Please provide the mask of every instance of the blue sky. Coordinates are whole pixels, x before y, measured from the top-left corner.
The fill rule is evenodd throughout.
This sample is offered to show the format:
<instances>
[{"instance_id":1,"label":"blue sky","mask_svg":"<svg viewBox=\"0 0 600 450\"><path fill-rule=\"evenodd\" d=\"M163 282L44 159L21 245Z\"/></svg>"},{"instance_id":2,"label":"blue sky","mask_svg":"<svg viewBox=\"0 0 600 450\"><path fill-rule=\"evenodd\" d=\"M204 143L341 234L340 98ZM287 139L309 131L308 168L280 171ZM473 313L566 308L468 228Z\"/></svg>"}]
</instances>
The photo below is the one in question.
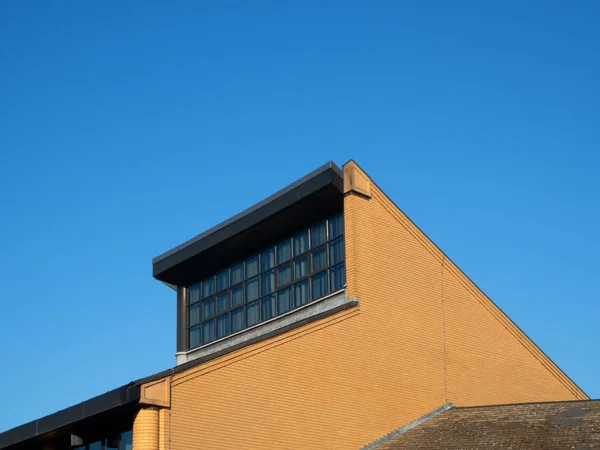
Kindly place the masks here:
<instances>
[{"instance_id":1,"label":"blue sky","mask_svg":"<svg viewBox=\"0 0 600 450\"><path fill-rule=\"evenodd\" d=\"M600 270L599 207L600 4L594 1L262 2L14 2L0 3L0 234L4 239L0 255L0 385L5 386L3 401L12 407L0 409L0 430L16 426L175 364L175 298L171 291L151 277L151 258L251 205L331 159L340 165L353 157L379 185L533 340L593 398L600 398L600 349L597 327Z\"/></svg>"}]
</instances>

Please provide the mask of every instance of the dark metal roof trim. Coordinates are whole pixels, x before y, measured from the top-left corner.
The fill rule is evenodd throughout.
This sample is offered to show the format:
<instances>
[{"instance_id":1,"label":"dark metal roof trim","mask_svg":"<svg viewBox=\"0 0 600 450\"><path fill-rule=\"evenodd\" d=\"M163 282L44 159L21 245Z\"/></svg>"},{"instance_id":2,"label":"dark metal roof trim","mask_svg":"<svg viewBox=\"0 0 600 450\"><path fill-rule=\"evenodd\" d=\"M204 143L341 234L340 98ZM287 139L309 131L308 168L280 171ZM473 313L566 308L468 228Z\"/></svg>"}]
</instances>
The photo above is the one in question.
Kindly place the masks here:
<instances>
[{"instance_id":1,"label":"dark metal roof trim","mask_svg":"<svg viewBox=\"0 0 600 450\"><path fill-rule=\"evenodd\" d=\"M171 269L182 262L208 249L225 241L235 235L247 230L260 222L324 188L332 185L342 193L343 187L343 171L331 161L300 179L251 207L191 239L172 249L152 259L153 269L153 274L157 279L161 279L161 274Z\"/></svg>"}]
</instances>

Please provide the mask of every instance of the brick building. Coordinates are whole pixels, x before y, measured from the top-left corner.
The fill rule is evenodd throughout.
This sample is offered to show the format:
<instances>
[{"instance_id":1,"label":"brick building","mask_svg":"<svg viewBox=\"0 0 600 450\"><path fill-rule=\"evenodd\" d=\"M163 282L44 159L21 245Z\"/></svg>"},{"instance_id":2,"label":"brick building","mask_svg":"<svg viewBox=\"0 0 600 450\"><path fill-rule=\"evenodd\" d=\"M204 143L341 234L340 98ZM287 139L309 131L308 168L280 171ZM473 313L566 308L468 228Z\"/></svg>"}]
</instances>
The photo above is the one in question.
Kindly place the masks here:
<instances>
[{"instance_id":1,"label":"brick building","mask_svg":"<svg viewBox=\"0 0 600 450\"><path fill-rule=\"evenodd\" d=\"M596 405L400 210L352 160L340 169L331 162L254 206L153 260L153 276L172 288L177 310L176 365L168 370L128 384L77 405L0 434L0 449L175 450L208 449L295 449L426 448L435 435L449 443L442 430L468 430L468 425L485 421L468 412L485 405L494 424L522 413L522 405L503 407L495 405L554 402L557 406L521 416L542 421L568 410L573 400L588 418L577 439L587 440L599 422ZM416 432L429 434L419 445L400 441ZM486 448L487 442L477 445L476 430L471 435L472 448ZM539 433L550 433L538 426Z\"/></svg>"}]
</instances>

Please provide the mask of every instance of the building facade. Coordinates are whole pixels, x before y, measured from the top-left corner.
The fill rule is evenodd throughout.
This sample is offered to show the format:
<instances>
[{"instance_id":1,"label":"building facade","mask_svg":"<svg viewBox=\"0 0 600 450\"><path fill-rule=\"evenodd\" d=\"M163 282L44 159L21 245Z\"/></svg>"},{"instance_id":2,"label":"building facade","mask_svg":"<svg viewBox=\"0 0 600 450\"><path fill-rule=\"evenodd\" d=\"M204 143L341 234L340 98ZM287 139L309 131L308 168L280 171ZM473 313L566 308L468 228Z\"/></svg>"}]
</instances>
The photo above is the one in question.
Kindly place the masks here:
<instances>
[{"instance_id":1,"label":"building facade","mask_svg":"<svg viewBox=\"0 0 600 450\"><path fill-rule=\"evenodd\" d=\"M63 448L141 450L239 449L358 449L447 404L462 407L516 403L582 400L589 399L384 193L353 160L340 169L330 162L260 203L153 260L153 277L173 288L177 311L176 366L165 371L133 382L81 404L0 434L0 449L59 449Z\"/></svg>"}]
</instances>

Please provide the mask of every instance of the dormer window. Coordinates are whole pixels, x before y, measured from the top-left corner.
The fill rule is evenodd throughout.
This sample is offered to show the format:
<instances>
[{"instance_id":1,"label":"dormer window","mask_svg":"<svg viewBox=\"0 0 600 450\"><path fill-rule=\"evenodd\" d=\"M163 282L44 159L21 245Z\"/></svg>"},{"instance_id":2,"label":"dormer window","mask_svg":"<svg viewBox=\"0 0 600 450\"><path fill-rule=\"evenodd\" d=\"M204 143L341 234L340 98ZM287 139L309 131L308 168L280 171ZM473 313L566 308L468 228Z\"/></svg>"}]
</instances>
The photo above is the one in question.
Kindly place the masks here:
<instances>
[{"instance_id":1,"label":"dormer window","mask_svg":"<svg viewBox=\"0 0 600 450\"><path fill-rule=\"evenodd\" d=\"M286 313L341 289L345 286L343 215L339 214L316 223L261 251L218 271L200 282L188 286L187 304L188 324L188 348L192 349L241 331Z\"/></svg>"}]
</instances>

